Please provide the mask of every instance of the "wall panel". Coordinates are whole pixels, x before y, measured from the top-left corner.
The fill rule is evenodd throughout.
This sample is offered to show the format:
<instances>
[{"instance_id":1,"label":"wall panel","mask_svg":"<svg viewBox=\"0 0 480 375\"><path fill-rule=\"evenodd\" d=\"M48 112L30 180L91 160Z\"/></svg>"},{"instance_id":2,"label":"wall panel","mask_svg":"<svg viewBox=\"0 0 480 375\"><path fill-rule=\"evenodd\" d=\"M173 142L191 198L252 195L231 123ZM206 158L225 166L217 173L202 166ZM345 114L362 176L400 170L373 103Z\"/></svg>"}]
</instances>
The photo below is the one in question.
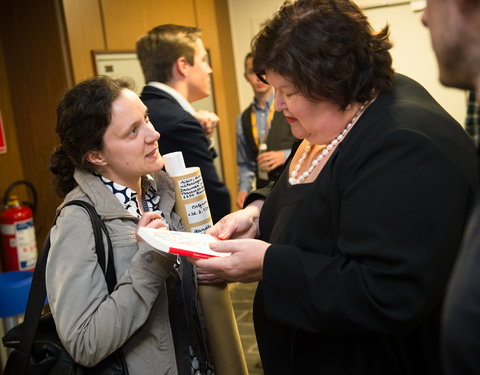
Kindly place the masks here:
<instances>
[{"instance_id":1,"label":"wall panel","mask_svg":"<svg viewBox=\"0 0 480 375\"><path fill-rule=\"evenodd\" d=\"M54 130L55 122L55 108L58 100L67 85L67 81L58 28L57 15L54 0L43 1L27 0L20 2L13 0L2 0L0 12L0 29L3 44L6 70L8 78L10 95L21 161L25 178L34 185L38 193L39 202L35 223L38 235L37 239L41 243L50 225L54 211L59 201L53 193L50 174L47 167L49 156L57 142ZM6 165L9 170L18 169L17 162L11 162Z\"/></svg>"},{"instance_id":2,"label":"wall panel","mask_svg":"<svg viewBox=\"0 0 480 375\"><path fill-rule=\"evenodd\" d=\"M196 26L195 15L195 10L193 4L193 0L183 0L179 1L165 0L101 0L105 27L106 49L110 50L115 49L135 49L135 44L138 37L142 35L153 27L166 23L179 24L190 26Z\"/></svg>"},{"instance_id":3,"label":"wall panel","mask_svg":"<svg viewBox=\"0 0 480 375\"><path fill-rule=\"evenodd\" d=\"M2 197L9 184L17 180L23 179L23 173L19 148L18 146L16 129L14 121L13 111L10 99L8 79L5 64L5 59L3 49L2 39L0 37L0 110L3 121L4 128L7 147L7 152L3 154L0 154L0 198Z\"/></svg>"},{"instance_id":4,"label":"wall panel","mask_svg":"<svg viewBox=\"0 0 480 375\"><path fill-rule=\"evenodd\" d=\"M231 193L232 209L236 208L235 202L237 186L236 144L235 123L239 110L232 42L229 19L228 2L221 0L195 0L197 15L198 27L202 29L202 38L206 47L210 50L211 64L213 72L213 81L217 114L220 118L220 124L218 128L222 159L223 174L225 182Z\"/></svg>"},{"instance_id":5,"label":"wall panel","mask_svg":"<svg viewBox=\"0 0 480 375\"><path fill-rule=\"evenodd\" d=\"M3 49L2 39L0 37L0 111L3 121L7 151L6 153L0 155L0 199L2 199L6 190L10 184L16 181L24 179L19 147L18 147L16 127L14 121L13 111L10 99L7 72L6 74L5 59ZM15 189L15 193L17 193L22 200L28 200L29 197L25 196L23 190ZM3 210L3 203L0 201L0 210ZM2 261L0 256L0 272L2 269L1 265ZM2 251L2 246L0 242L0 251Z\"/></svg>"},{"instance_id":6,"label":"wall panel","mask_svg":"<svg viewBox=\"0 0 480 375\"><path fill-rule=\"evenodd\" d=\"M68 42L67 49L69 61L65 64L71 64L74 82L77 83L95 74L92 61L91 51L96 49L101 50L106 48L101 15L99 0L62 0L64 20L65 20L65 28L67 32L66 38Z\"/></svg>"}]
</instances>

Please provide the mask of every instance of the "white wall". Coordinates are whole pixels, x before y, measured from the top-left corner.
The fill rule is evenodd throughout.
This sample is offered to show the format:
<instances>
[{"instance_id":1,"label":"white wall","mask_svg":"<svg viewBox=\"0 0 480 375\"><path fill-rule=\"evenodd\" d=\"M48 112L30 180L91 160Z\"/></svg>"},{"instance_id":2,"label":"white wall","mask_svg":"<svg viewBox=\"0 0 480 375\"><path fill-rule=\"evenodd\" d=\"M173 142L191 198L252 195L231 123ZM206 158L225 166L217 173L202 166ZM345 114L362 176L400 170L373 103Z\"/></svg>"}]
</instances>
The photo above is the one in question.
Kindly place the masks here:
<instances>
[{"instance_id":1,"label":"white wall","mask_svg":"<svg viewBox=\"0 0 480 375\"><path fill-rule=\"evenodd\" d=\"M250 42L253 36L259 31L261 23L274 14L283 1L279 0L228 0L229 4L230 20L237 81L239 92L240 108L245 108L251 103L253 96L252 89L243 76L244 68L244 57L250 50Z\"/></svg>"},{"instance_id":2,"label":"white wall","mask_svg":"<svg viewBox=\"0 0 480 375\"><path fill-rule=\"evenodd\" d=\"M365 10L373 28L377 30L384 27L387 22L390 26L391 40L394 45L391 51L393 59L393 65L396 71L412 77L424 86L437 101L459 122L463 125L466 112L466 96L465 92L457 89L447 88L441 85L438 79L438 67L434 53L431 46L429 30L422 25L421 21L422 11L413 12L409 4L400 5L370 9Z\"/></svg>"},{"instance_id":3,"label":"white wall","mask_svg":"<svg viewBox=\"0 0 480 375\"><path fill-rule=\"evenodd\" d=\"M364 10L375 30L383 27L386 23L390 24L391 39L394 45L391 51L393 58L393 64L396 71L407 75L415 79L425 86L432 95L456 120L463 124L466 111L466 97L464 92L454 89L445 88L438 81L438 67L431 47L428 30L421 23L422 12L414 12L408 4L401 4ZM239 89L240 107L244 108L249 104L252 98L252 90L243 77L243 61L245 54L249 51L251 38L258 32L261 23L271 16L282 3L282 0L228 0L237 78ZM362 4L367 4L370 0L362 0Z\"/></svg>"}]
</instances>

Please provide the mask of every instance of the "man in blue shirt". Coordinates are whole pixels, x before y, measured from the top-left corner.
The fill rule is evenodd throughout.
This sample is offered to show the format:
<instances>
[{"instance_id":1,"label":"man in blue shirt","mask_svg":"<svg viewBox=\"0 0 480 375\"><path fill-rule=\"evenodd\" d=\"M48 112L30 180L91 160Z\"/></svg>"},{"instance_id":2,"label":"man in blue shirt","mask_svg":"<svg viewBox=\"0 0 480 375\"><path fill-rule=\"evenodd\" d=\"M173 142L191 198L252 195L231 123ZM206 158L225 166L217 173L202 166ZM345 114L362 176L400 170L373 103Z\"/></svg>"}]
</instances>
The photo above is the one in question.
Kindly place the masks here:
<instances>
[{"instance_id":1,"label":"man in blue shirt","mask_svg":"<svg viewBox=\"0 0 480 375\"><path fill-rule=\"evenodd\" d=\"M253 71L253 60L252 53L247 53L245 60L245 78L250 84L254 92L254 99L250 106L243 111L238 117L236 126L237 142L238 190L236 202L238 207L242 208L247 194L252 190L254 181L257 189L264 186L278 175L290 153L291 146L295 140L290 131L290 127L282 113L274 111L274 95L273 88L260 80Z\"/></svg>"}]
</instances>

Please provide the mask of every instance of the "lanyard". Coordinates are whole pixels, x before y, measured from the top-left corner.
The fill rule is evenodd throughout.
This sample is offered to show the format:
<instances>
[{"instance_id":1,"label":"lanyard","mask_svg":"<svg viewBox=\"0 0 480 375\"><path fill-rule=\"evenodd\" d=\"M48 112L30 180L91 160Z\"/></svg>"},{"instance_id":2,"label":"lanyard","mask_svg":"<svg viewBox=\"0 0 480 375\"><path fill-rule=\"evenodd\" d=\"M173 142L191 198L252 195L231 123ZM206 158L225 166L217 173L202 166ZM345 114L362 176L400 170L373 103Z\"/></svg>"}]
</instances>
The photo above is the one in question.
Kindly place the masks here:
<instances>
[{"instance_id":1,"label":"lanyard","mask_svg":"<svg viewBox=\"0 0 480 375\"><path fill-rule=\"evenodd\" d=\"M256 110L254 105L252 105L251 108L251 117L252 131L253 137L258 148L260 142L259 137L258 127L256 119ZM268 135L268 134L270 128L271 122L273 118L275 110L274 105L273 101L270 105L265 128L265 136Z\"/></svg>"}]
</instances>

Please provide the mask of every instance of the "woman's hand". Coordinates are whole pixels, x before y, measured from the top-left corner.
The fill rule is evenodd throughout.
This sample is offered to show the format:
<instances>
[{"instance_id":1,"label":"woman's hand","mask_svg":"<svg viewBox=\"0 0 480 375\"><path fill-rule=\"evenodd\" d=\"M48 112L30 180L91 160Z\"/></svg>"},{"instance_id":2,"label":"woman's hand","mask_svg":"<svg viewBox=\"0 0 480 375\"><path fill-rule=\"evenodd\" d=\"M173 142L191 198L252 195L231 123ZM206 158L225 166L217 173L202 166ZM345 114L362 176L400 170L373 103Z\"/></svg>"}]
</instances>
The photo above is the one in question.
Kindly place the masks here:
<instances>
[{"instance_id":1,"label":"woman's hand","mask_svg":"<svg viewBox=\"0 0 480 375\"><path fill-rule=\"evenodd\" d=\"M224 217L211 228L206 231L206 233L223 240L232 238L254 238L258 236L259 232L258 220L263 203L263 200L258 200L253 202L243 209L232 213Z\"/></svg>"},{"instance_id":2,"label":"woman's hand","mask_svg":"<svg viewBox=\"0 0 480 375\"><path fill-rule=\"evenodd\" d=\"M141 227L145 227L168 230L168 224L167 224L162 220L162 216L159 213L155 212L145 212L139 220L135 234L138 241L143 241L143 240L138 234L138 229Z\"/></svg>"},{"instance_id":3,"label":"woman's hand","mask_svg":"<svg viewBox=\"0 0 480 375\"><path fill-rule=\"evenodd\" d=\"M210 248L215 251L222 252L231 252L231 256L221 257L214 257L207 259L188 258L188 260L202 270L201 274L197 275L199 282L213 282L214 277L219 278L216 280L228 280L240 282L252 282L261 280L263 276L263 264L265 253L270 244L263 241L251 239L232 240L218 241L210 243Z\"/></svg>"}]
</instances>

